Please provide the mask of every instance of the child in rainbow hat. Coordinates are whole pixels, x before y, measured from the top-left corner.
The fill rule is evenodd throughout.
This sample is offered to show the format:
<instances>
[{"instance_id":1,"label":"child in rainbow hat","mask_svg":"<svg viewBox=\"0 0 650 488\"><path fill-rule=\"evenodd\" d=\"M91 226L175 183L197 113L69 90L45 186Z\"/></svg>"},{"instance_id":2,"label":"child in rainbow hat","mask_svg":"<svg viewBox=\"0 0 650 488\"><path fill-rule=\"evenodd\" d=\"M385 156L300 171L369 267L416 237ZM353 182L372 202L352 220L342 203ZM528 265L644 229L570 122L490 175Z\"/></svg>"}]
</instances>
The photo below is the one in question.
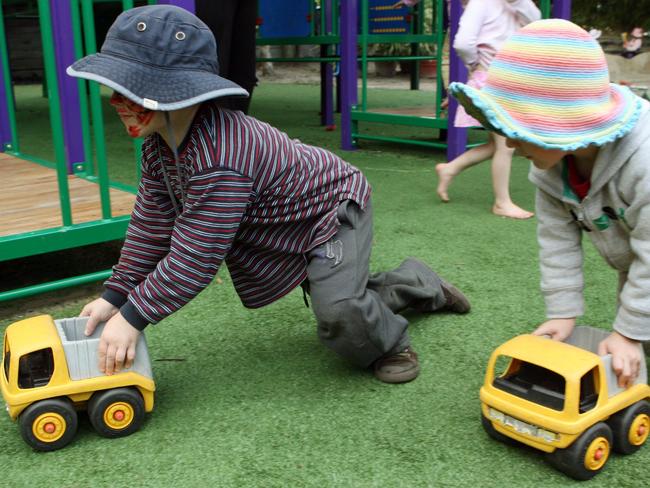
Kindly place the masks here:
<instances>
[{"instance_id":1,"label":"child in rainbow hat","mask_svg":"<svg viewBox=\"0 0 650 488\"><path fill-rule=\"evenodd\" d=\"M490 66L486 85L480 92L459 82L450 85L450 91L483 126L506 137L509 145L532 161L530 180L537 186L536 207L540 251L541 287L546 303L547 319L534 333L562 340L571 334L577 317L584 313L581 237L586 233L604 258L619 274L618 305L612 334L599 345L599 354L611 353L620 386L628 385L638 374L641 358L637 342L650 340L650 134L650 104L624 87L610 83L605 57L598 43L585 31L567 20L548 19L531 23L509 38Z\"/></svg>"}]
</instances>

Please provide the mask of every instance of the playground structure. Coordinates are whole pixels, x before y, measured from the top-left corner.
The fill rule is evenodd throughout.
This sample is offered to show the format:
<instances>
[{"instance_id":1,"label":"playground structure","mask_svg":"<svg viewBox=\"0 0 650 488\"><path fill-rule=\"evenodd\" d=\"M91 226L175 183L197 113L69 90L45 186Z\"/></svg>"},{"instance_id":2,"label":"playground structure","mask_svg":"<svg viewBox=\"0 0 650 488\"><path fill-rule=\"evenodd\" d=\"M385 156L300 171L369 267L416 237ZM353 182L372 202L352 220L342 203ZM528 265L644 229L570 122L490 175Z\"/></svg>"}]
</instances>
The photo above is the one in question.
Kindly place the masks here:
<instances>
[{"instance_id":1,"label":"playground structure","mask_svg":"<svg viewBox=\"0 0 650 488\"><path fill-rule=\"evenodd\" d=\"M259 61L272 62L316 62L320 64L321 91L321 124L330 130L334 130L334 80L337 79L333 65L341 60L336 51L340 41L338 0L304 0L297 2L293 0L258 0L258 13L259 34L257 40L257 46L319 46L319 56L259 58Z\"/></svg>"},{"instance_id":2,"label":"playground structure","mask_svg":"<svg viewBox=\"0 0 650 488\"><path fill-rule=\"evenodd\" d=\"M14 96L4 25L4 14L0 8L0 145L3 152L0 156L6 190L0 196L3 211L0 217L0 262L124 238L136 186L109 179L100 88L97 83L67 77L65 68L80 57L97 51L93 6L110 0L33 0L38 8L44 63L44 84L48 98L54 162L28 154L22 150L16 123ZM399 125L425 127L441 133L440 139L424 145L447 149L448 158L462 152L466 145L466 130L449 126L440 108L442 96L442 47L444 40L444 0L424 0L394 34L369 32L373 17L369 13L371 6L388 7L387 0L303 0L296 2L260 0L260 35L257 44L318 45L320 56L298 60L321 63L321 123L330 128L334 128L334 79L338 82L336 103L341 113L341 141L343 149L354 149L358 140L369 136L359 134L358 125L370 121ZM393 113L367 110L367 63L384 59L403 59L415 65L417 60L436 58L438 74L433 113ZM103 279L110 275L109 269L53 282L0 292L0 301L29 296L38 293ZM374 43L406 43L412 48L409 55L369 56L369 45ZM545 16L569 17L571 0L541 0ZM194 0L139 0L112 1L125 9L138 5L157 3L173 4L194 11ZM450 55L450 80L465 80L466 72L453 51ZM451 0L449 28L452 41L461 11L460 0ZM426 34L422 10L426 4L435 6L433 21ZM141 140L134 142L134 173L139 177L139 147ZM434 54L420 55L420 43L434 43ZM451 99L448 114L452 121L457 104ZM411 78L411 88L418 88L416 67ZM357 71L361 66L361 100L360 104ZM383 138L394 142L417 143L412 140ZM286 2L289 14L283 15L279 8ZM293 58L271 58L270 61L297 61ZM281 21L303 19L290 25Z\"/></svg>"},{"instance_id":3,"label":"playground structure","mask_svg":"<svg viewBox=\"0 0 650 488\"><path fill-rule=\"evenodd\" d=\"M449 16L445 16L446 0L423 0L411 9L390 0L322 0L282 1L260 0L261 27L257 45L321 45L320 57L260 58L259 61L321 62L321 124L330 127L333 123L332 63L337 65L337 106L341 114L341 147L347 150L356 149L359 140L364 139L403 143L445 149L449 160L463 152L467 145L467 129L450 126L447 120L454 120L458 104L451 99L446 117L440 106L445 90L443 82L443 47L447 30L452 46L462 11L461 0L450 0ZM412 62L411 89L418 89L418 61L434 59L437 65L436 88L430 107L403 107L399 109L369 109L368 104L368 62L400 60ZM438 140L376 136L359 131L359 125L366 122L427 128L432 134L438 133ZM539 0L539 4L543 17L570 18L571 0ZM371 45L388 44L408 44L412 51L408 54L370 55ZM462 63L452 50L449 54L449 81L466 81L467 73ZM433 8L432 24L424 24L424 7ZM434 45L433 54L426 55L419 52L421 44ZM361 72L361 87L358 86L358 68ZM273 19L269 26L266 19Z\"/></svg>"},{"instance_id":4,"label":"playground structure","mask_svg":"<svg viewBox=\"0 0 650 488\"><path fill-rule=\"evenodd\" d=\"M5 190L0 197L3 211L0 217L0 262L124 238L135 196L135 185L122 184L109 180L104 134L100 85L71 78L65 74L65 68L83 55L97 51L95 32L92 0L38 0L37 4L44 64L44 85L49 105L49 115L54 153L54 162L22 152L16 121L16 112L4 25L4 12L0 10L0 145L5 154L0 155ZM0 301L14 299L64 287L100 280L110 276L110 269L48 283L0 292ZM193 10L194 0L161 1ZM133 8L134 0L122 0L121 9Z\"/></svg>"},{"instance_id":5,"label":"playground structure","mask_svg":"<svg viewBox=\"0 0 650 488\"><path fill-rule=\"evenodd\" d=\"M373 58L367 56L367 45L374 42L386 42L392 37L388 34L374 35L369 32L368 25L369 0L352 0L341 5L341 78L342 88L341 141L343 149L354 149L360 139L368 139L402 143L445 149L449 161L464 151L467 145L467 129L457 128L449 124L447 120L454 120L458 104L454 99L450 99L446 119L440 107L444 91L442 71L442 59L445 30L449 31L449 46L453 44L462 10L461 0L450 0L448 21L444 22L445 1L433 0L434 12L434 20L429 34L424 34L416 29L412 35L394 34L394 42L412 43L413 47L414 60L427 58L417 56L417 44L424 42L434 42L438 74L436 78L436 93L431 107L403 108L396 110L382 109L368 110L367 98L366 63ZM439 131L440 136L438 141L425 141L404 138L368 135L360 132L358 125L363 122L370 122L426 128ZM539 4L543 17L570 18L571 0L540 0ZM449 81L467 81L467 71L458 57L451 48L449 55ZM362 75L361 100L357 99L356 38L362 49L361 64ZM356 17L359 11L363 15L360 23ZM357 35L356 26L360 26L361 34ZM360 1L363 7L359 10L357 5ZM396 2L378 2L387 5Z\"/></svg>"}]
</instances>

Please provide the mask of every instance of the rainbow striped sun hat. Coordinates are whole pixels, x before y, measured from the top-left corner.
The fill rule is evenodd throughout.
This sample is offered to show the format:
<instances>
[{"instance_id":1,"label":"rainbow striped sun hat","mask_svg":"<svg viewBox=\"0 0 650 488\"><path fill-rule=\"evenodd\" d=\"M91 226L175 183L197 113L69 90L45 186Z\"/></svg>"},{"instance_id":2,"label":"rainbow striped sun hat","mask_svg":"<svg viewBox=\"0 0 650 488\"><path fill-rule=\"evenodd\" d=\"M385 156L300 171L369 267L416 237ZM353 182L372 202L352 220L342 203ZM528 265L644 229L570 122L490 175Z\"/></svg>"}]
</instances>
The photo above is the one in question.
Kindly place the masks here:
<instances>
[{"instance_id":1,"label":"rainbow striped sun hat","mask_svg":"<svg viewBox=\"0 0 650 488\"><path fill-rule=\"evenodd\" d=\"M480 91L461 83L451 83L449 90L473 117L486 128L512 139L522 140L547 149L574 150L591 145L601 146L623 136L632 129L640 114L641 100L627 88L610 82L606 60L600 45L585 31L571 22L560 19L547 19L531 23L519 30L506 41L489 67L486 86Z\"/></svg>"}]
</instances>

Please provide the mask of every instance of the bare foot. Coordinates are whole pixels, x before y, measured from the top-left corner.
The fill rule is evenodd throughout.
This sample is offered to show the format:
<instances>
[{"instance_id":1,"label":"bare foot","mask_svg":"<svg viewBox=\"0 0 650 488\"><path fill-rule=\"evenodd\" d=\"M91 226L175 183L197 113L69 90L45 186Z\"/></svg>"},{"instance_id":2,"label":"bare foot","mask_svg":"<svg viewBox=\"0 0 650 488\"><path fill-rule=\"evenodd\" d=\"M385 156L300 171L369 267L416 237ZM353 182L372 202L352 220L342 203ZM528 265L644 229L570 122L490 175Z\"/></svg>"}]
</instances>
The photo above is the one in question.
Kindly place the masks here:
<instances>
[{"instance_id":1,"label":"bare foot","mask_svg":"<svg viewBox=\"0 0 650 488\"><path fill-rule=\"evenodd\" d=\"M447 191L449 186L455 175L451 170L448 163L441 163L436 165L435 169L438 177L437 193L439 197L442 201L446 203L450 201Z\"/></svg>"},{"instance_id":2,"label":"bare foot","mask_svg":"<svg viewBox=\"0 0 650 488\"><path fill-rule=\"evenodd\" d=\"M511 203L504 205L499 205L495 203L493 207L492 206L492 211L495 215L510 218L523 220L528 219L534 216L534 213L527 211L523 209L511 202Z\"/></svg>"}]
</instances>

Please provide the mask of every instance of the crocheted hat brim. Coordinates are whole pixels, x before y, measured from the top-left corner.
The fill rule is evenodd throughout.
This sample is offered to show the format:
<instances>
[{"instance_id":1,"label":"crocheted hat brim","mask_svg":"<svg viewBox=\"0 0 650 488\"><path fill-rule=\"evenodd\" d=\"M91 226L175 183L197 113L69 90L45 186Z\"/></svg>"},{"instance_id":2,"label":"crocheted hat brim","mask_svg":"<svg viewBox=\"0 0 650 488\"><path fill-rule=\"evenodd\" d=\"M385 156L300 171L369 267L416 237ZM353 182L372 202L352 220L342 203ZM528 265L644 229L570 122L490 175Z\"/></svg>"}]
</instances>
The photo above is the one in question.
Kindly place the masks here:
<instances>
[{"instance_id":1,"label":"crocheted hat brim","mask_svg":"<svg viewBox=\"0 0 650 488\"><path fill-rule=\"evenodd\" d=\"M584 130L571 134L541 135L532 128L525 125L516 120L490 95L462 83L455 82L449 85L449 91L466 110L468 114L477 119L483 127L508 138L525 141L546 149L556 149L568 151L580 149L590 145L601 146L611 142L627 134L635 126L641 111L641 99L626 87L610 83L610 96L615 104L614 111L619 115L602 129Z\"/></svg>"}]
</instances>

